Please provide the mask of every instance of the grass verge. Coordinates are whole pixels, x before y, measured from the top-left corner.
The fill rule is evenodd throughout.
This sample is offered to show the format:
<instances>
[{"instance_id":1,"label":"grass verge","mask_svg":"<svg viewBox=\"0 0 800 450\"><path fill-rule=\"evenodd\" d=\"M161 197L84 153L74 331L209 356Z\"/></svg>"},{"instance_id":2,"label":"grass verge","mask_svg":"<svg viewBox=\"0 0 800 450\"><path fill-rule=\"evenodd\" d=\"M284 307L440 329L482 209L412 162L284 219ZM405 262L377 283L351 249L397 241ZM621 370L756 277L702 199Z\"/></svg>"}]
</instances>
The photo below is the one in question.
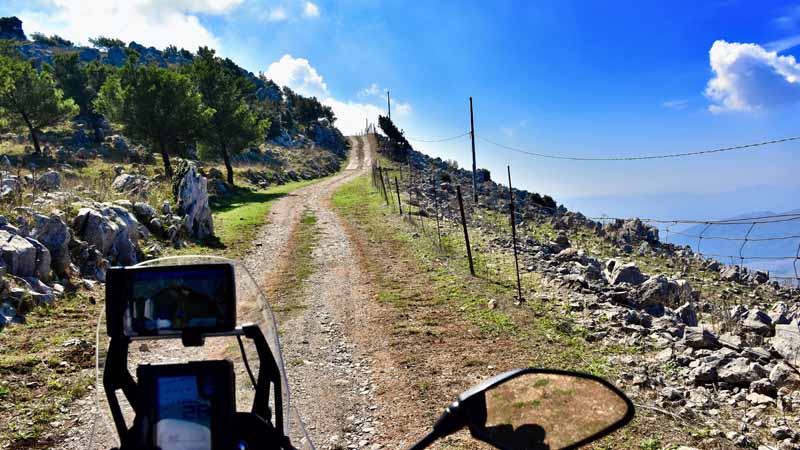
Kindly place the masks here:
<instances>
[{"instance_id":1,"label":"grass verge","mask_svg":"<svg viewBox=\"0 0 800 450\"><path fill-rule=\"evenodd\" d=\"M428 334L443 339L442 322L463 320L466 324L458 326L456 332L472 323L480 333L461 336L456 340L471 339L470 343L447 341L437 350L447 355L435 355L437 342L429 342L429 354L404 356L400 363L418 369L407 374L406 383L427 386L414 407L422 409L436 394L435 374L457 368L462 378L488 367L491 374L515 366L549 367L593 373L615 381L618 371L609 357L636 353L634 348L586 342L587 331L577 326L561 297L564 293L548 285L542 285L536 273L527 274L527 290L536 292L523 305L515 306L515 285L506 282L514 261L504 254L477 253L476 266L484 269L490 267L502 274L493 280L486 276L469 276L460 230L456 227L446 230L441 247L437 243L435 232L426 234L409 220L400 220L396 208L386 206L384 199L371 187L369 177L361 177L341 187L333 196L333 206L360 233L365 255L364 260L379 302L389 304L398 311L392 325L394 333L414 335L394 348L414 348L415 340L424 340ZM641 442L661 439L665 447L689 443L693 440L680 424L647 411L640 411L636 422L598 443L596 448L617 448L638 449ZM470 230L474 248L482 246L488 238L479 230ZM483 352L502 345L502 355ZM423 371L429 375L413 381ZM418 312L424 308L430 311L423 316ZM448 316L448 311L456 311L455 317ZM546 236L549 230L540 230ZM426 357L428 366L422 366Z\"/></svg>"}]
</instances>

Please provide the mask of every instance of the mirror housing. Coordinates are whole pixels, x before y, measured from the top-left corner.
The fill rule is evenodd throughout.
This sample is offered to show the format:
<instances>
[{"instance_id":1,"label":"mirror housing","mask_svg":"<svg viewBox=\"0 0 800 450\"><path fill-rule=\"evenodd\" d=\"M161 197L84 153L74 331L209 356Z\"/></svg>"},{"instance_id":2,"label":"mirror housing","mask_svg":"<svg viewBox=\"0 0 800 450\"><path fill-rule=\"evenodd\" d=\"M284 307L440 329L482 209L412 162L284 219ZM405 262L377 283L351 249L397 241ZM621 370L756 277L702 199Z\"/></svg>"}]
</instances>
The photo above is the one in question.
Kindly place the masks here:
<instances>
[{"instance_id":1,"label":"mirror housing","mask_svg":"<svg viewBox=\"0 0 800 450\"><path fill-rule=\"evenodd\" d=\"M498 375L462 393L456 403L473 437L504 450L541 449L553 450L558 449L566 450L575 449L597 440L623 427L633 419L635 412L634 406L624 393L607 381L597 376L582 373L547 369L520 369Z\"/></svg>"},{"instance_id":2,"label":"mirror housing","mask_svg":"<svg viewBox=\"0 0 800 450\"><path fill-rule=\"evenodd\" d=\"M507 372L496 376L465 391L446 409L428 434L410 448L410 450L423 450L437 440L468 427L473 437L502 450L572 450L593 442L623 427L633 419L635 411L633 403L623 392L607 381L594 375L560 370L527 368ZM577 392L592 395L583 397L573 395ZM549 405L542 406L542 401L550 401ZM559 412L556 406L567 407ZM584 418L583 423L575 418Z\"/></svg>"}]
</instances>

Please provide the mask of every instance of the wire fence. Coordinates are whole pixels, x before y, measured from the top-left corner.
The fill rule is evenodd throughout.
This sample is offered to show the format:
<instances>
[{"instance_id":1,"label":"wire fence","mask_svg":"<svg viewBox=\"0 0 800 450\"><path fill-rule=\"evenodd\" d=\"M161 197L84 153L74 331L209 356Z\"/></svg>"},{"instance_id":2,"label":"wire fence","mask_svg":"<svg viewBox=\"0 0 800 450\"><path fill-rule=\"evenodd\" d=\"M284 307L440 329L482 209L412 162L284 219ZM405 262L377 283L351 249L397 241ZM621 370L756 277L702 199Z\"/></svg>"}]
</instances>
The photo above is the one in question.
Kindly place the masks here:
<instances>
[{"instance_id":1,"label":"wire fence","mask_svg":"<svg viewBox=\"0 0 800 450\"><path fill-rule=\"evenodd\" d=\"M669 219L659 219L641 218L642 222L659 226L665 233L665 243L671 243L670 238L677 244L688 245L701 257L715 259L723 263L764 270L768 273L771 279L800 284L800 224L789 232L772 233L762 236L755 234L766 225L787 222L800 221L800 213L757 216L725 220ZM679 152L656 155L647 155L592 157L560 155L536 152L500 143L479 135L473 135L474 138L499 148L536 157L577 161L630 161L688 157L742 150L760 149L767 146L800 140L800 136L769 140L741 145L686 152ZM775 248L767 250L758 248L760 244L772 243L781 241L797 242L797 250L789 254L776 254ZM747 226L748 228L738 235L713 235L713 227ZM471 135L470 130L453 136L431 139L420 139L410 138L411 141L431 143L457 140ZM708 249L710 241L721 241L729 243L740 243L739 247L722 246L726 251ZM706 227L701 232L689 233L681 229L692 225L701 225ZM606 224L610 221L625 220L620 218L608 217L593 217L589 219ZM792 261L791 269L787 271L787 266L779 263ZM761 250L761 254L748 253L748 250ZM559 210L549 208L553 214L559 214ZM786 252L789 246L783 246L782 251Z\"/></svg>"},{"instance_id":2,"label":"wire fence","mask_svg":"<svg viewBox=\"0 0 800 450\"><path fill-rule=\"evenodd\" d=\"M663 243L679 245L687 245L699 256L716 260L720 262L752 269L764 269L770 279L790 282L800 286L800 221L800 213L778 214L720 220L653 219L643 218L641 222L658 226L664 233ZM749 264L747 262L787 262L791 260L791 271L793 275L786 274L787 270L782 270L777 274L773 274L765 265ZM590 219L605 224L626 220L621 218L603 217L590 217ZM777 230L771 225L785 223L792 225L789 230ZM691 233L673 229L677 226L690 226L697 231ZM709 241L722 241L724 245L708 249ZM787 242L778 249L767 244ZM731 229L735 226L740 227L739 233ZM712 234L721 231L720 235ZM727 253L720 250L729 250Z\"/></svg>"},{"instance_id":3,"label":"wire fence","mask_svg":"<svg viewBox=\"0 0 800 450\"><path fill-rule=\"evenodd\" d=\"M483 204L474 202L471 182L459 184L449 172L431 173L406 161L387 167L373 166L373 186L384 196L384 201L411 223L417 225L422 236L432 240L441 248L444 242L460 241L472 273L497 281L512 283L520 270L520 263L515 263L516 273L509 273L500 269L497 259L497 252L486 248L485 237L503 237L510 250L516 250L517 240L512 225L519 225L520 210L511 216L508 210L511 205L520 202L512 198L494 199L502 208L490 208ZM744 277L761 269L769 280L800 287L800 213L764 215L724 220L673 219L647 218L639 219L642 223L657 227L661 232L659 243L676 248L690 247L696 257L737 266ZM542 214L540 219L544 220L563 215L567 211L536 205L534 209ZM605 226L618 222L623 223L631 219L603 216L586 218ZM789 232L771 230L772 225L785 223L792 225ZM776 243L791 243L792 251L786 252L787 245L783 245L779 249L758 247ZM503 186L499 186L504 196L516 191ZM711 245L716 241L726 243L723 247ZM476 235L469 244L470 233ZM458 191L463 194L459 200Z\"/></svg>"},{"instance_id":4,"label":"wire fence","mask_svg":"<svg viewBox=\"0 0 800 450\"><path fill-rule=\"evenodd\" d=\"M520 262L516 260L518 239L528 244L532 234L534 247L553 238L552 234L536 234L537 227L527 227L518 237L513 227L521 225L521 215L531 211L514 211L515 206L526 201L512 187L509 166L509 187L498 186L499 194L485 203L487 194L479 185L479 202L473 201L472 185L464 176L459 180L452 171L417 167L407 161L387 168L376 165L372 170L373 187L384 197L384 201L417 230L419 237L440 250L439 256L450 270L470 271L473 275L518 291L515 299L520 303L535 294L531 267L526 268L525 251ZM707 266L711 259L743 268L749 263L790 262L795 275L776 275L767 271L767 278L785 285L794 284L800 288L800 213L790 214L773 214L725 220L669 219L639 219L641 223L659 229L664 239L656 239L669 253L681 255L693 267ZM733 429L750 425L739 416L731 415L725 419L700 412L673 412L653 398L639 397L637 407L650 409L692 426ZM525 222L554 223L567 214L566 210L533 205L534 216L525 215ZM586 229L591 229L592 221L607 230L607 225L631 224L631 219L611 217L588 217ZM780 251L758 252L758 245L770 245L781 243ZM721 252L710 245L715 242L723 243L736 251ZM743 347L739 351L751 353L754 358L764 358L763 352ZM724 300L716 308L725 313L733 306ZM508 242L499 250L486 240ZM634 231L628 231L628 241L635 244ZM797 246L795 252L786 252L787 243ZM677 252L687 245L691 246L692 252ZM461 260L461 264L451 264L455 260ZM500 207L485 204L493 202ZM776 230L778 225L788 225Z\"/></svg>"}]
</instances>

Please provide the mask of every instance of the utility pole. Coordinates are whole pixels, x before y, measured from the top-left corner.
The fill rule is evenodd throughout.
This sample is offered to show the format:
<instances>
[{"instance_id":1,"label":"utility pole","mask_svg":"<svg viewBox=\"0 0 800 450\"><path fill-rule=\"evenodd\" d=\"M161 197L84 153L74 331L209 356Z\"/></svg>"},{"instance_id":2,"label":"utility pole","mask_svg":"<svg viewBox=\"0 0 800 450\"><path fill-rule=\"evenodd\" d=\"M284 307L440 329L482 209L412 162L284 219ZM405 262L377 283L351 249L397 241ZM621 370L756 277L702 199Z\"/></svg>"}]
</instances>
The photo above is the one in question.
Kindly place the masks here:
<instances>
[{"instance_id":1,"label":"utility pole","mask_svg":"<svg viewBox=\"0 0 800 450\"><path fill-rule=\"evenodd\" d=\"M390 97L390 93L387 89L387 109L388 117L391 121L391 108Z\"/></svg>"},{"instance_id":2,"label":"utility pole","mask_svg":"<svg viewBox=\"0 0 800 450\"><path fill-rule=\"evenodd\" d=\"M475 140L474 124L473 113L473 100L471 96L469 97L470 109L471 142L472 154L472 180L474 197L474 201L477 205L478 199L477 181L476 174L476 163Z\"/></svg>"}]
</instances>

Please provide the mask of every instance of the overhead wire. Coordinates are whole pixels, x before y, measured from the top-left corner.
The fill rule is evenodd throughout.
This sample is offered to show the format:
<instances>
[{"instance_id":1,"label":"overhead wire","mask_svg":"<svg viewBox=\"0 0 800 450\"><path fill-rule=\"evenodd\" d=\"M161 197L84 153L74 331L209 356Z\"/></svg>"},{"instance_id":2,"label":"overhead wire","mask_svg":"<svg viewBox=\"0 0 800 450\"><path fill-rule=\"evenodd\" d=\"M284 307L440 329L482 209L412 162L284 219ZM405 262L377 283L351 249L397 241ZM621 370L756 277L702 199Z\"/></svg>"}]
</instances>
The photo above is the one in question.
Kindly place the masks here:
<instances>
[{"instance_id":1,"label":"overhead wire","mask_svg":"<svg viewBox=\"0 0 800 450\"><path fill-rule=\"evenodd\" d=\"M748 149L753 149L769 145L782 143L800 140L800 136L789 137L780 139L771 140L748 144L698 151L653 155L627 156L603 157L592 157L572 156L535 152L512 146L496 142L482 136L476 135L477 139L492 145L512 151L536 157L562 160L585 161L623 161L646 160L662 159L684 157L726 152Z\"/></svg>"},{"instance_id":2,"label":"overhead wire","mask_svg":"<svg viewBox=\"0 0 800 450\"><path fill-rule=\"evenodd\" d=\"M427 143L435 143L448 141L455 140L471 134L468 130L467 132L457 135L448 137L440 138L420 139L422 138L406 138L410 141L420 142Z\"/></svg>"}]
</instances>

